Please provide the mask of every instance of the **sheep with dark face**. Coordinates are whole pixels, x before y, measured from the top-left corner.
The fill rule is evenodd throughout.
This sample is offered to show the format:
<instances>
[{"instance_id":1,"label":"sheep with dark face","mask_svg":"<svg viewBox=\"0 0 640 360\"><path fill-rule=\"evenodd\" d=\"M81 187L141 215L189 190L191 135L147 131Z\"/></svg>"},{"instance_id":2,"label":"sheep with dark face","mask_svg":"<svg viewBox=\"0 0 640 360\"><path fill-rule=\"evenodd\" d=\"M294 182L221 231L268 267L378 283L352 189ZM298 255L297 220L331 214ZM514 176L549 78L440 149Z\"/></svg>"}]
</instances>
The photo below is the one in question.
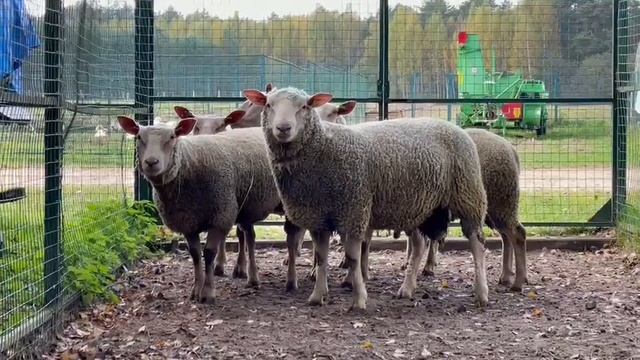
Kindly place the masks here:
<instances>
[{"instance_id":1,"label":"sheep with dark face","mask_svg":"<svg viewBox=\"0 0 640 360\"><path fill-rule=\"evenodd\" d=\"M220 246L234 224L244 231L249 252L249 263L248 286L258 286L259 280L254 254L255 242L254 223L265 219L271 213L284 214L280 199L271 173L263 134L259 128L237 130L215 135L187 136L196 124L196 119L190 118L181 120L174 129L163 126L141 126L128 117L121 116L117 118L124 131L136 137L136 146L138 157L138 168L153 187L153 198L161 218L168 228L186 236L195 271L194 286L191 295L192 299L210 303L215 301L214 274L214 262ZM207 240L205 248L202 252L204 258L205 276L202 275L200 233L207 231ZM300 232L294 224L288 227ZM237 264L236 268L243 268L243 264Z\"/></svg>"},{"instance_id":2,"label":"sheep with dark face","mask_svg":"<svg viewBox=\"0 0 640 360\"><path fill-rule=\"evenodd\" d=\"M482 227L487 202L481 176L479 159L474 143L462 129L440 120L403 119L385 122L376 122L345 126L321 121L315 109L329 102L333 96L321 93L310 96L297 88L285 88L266 94L258 90L244 90L245 97L254 104L263 106L262 125L270 159L270 165L287 215L293 223L311 231L318 265L315 287L308 301L312 304L322 304L328 294L327 277L327 262L329 235L336 230L342 239L349 268L347 277L353 286L352 309L366 309L367 294L363 274L366 270L365 261L361 262L361 252L371 231L377 229L405 229L409 231L423 228L427 219L439 208L446 208L461 219L463 232L469 240L475 266L475 284L476 300L481 307L487 304L488 296ZM413 254L404 281L398 292L398 297L412 297L415 289L417 272L424 250L424 240L412 235Z\"/></svg>"}]
</instances>

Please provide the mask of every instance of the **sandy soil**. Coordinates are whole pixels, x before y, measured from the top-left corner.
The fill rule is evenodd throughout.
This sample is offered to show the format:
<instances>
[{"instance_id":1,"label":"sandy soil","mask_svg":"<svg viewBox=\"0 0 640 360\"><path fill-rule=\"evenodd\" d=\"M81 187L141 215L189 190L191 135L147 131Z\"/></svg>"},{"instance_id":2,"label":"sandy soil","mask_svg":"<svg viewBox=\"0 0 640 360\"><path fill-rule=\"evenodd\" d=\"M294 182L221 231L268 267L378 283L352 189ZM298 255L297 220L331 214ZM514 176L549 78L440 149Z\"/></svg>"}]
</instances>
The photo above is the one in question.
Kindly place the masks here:
<instances>
[{"instance_id":1,"label":"sandy soil","mask_svg":"<svg viewBox=\"0 0 640 360\"><path fill-rule=\"evenodd\" d=\"M611 168L567 168L565 169L545 169L525 170L521 171L521 187L524 192L542 191L547 192L557 191L574 192L605 192L611 190ZM118 168L98 168L94 169L78 168L64 168L63 181L65 185L118 185L123 182L133 184L133 170L127 169L123 172ZM19 169L0 169L0 187L24 186L31 187L42 187L44 183L44 168L21 168ZM628 176L635 178L640 177L640 173L636 171Z\"/></svg>"},{"instance_id":2,"label":"sandy soil","mask_svg":"<svg viewBox=\"0 0 640 360\"><path fill-rule=\"evenodd\" d=\"M302 264L297 268L301 279L299 292L291 296L284 292L286 271L281 264L285 256L284 250L260 250L257 256L262 284L258 290L246 288L243 279L217 278L217 305L196 304L188 300L192 279L191 260L185 255L167 255L164 259L146 262L124 276L116 287L122 299L119 306L97 305L81 313L79 319L66 327L63 337L45 359L103 358L108 359L457 359L640 359L640 295L638 258L621 254L614 249L585 253L578 253L553 250L529 253L529 285L520 293L509 292L497 285L500 261L499 252L487 252L490 305L483 311L474 307L472 294L473 268L469 252L448 252L441 255L435 278L420 276L415 300L399 300L392 298L402 281L402 272L398 270L404 256L402 252L387 251L371 253L371 278L368 284L368 310L355 314L347 311L351 293L339 287L343 272L337 266L341 252L332 251L329 296L329 305L314 307L305 304L314 284L305 278L309 271L309 250L303 250ZM230 275L236 254L229 254L226 272Z\"/></svg>"}]
</instances>

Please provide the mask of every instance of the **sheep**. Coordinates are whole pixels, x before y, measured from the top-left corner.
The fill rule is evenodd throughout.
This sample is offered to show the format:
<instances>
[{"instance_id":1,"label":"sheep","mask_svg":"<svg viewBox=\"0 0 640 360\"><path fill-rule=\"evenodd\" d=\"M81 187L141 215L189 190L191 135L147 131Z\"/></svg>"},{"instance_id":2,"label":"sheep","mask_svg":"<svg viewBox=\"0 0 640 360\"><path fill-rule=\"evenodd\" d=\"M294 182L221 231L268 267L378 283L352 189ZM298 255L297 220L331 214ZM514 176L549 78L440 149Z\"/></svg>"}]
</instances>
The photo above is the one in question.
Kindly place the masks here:
<instances>
[{"instance_id":1,"label":"sheep","mask_svg":"<svg viewBox=\"0 0 640 360\"><path fill-rule=\"evenodd\" d=\"M320 119L327 121L344 125L346 125L346 120L344 116L349 114L355 109L356 105L355 101L351 100L338 105L332 103L328 103L318 107L316 110L318 112Z\"/></svg>"},{"instance_id":2,"label":"sheep","mask_svg":"<svg viewBox=\"0 0 640 360\"><path fill-rule=\"evenodd\" d=\"M526 247L526 230L520 222L518 217L520 192L519 185L520 162L518 153L513 145L500 136L484 129L465 129L476 145L481 165L482 178L487 197L488 206L485 222L489 228L496 230L500 233L503 245L502 258L502 272L499 280L499 284L510 287L512 291L521 291L523 286L527 282ZM428 237L430 241L428 254L423 273L428 276L434 274L438 246L443 244L447 231L448 222L455 219L442 216L440 221L434 224ZM407 242L407 257L404 268L412 255L412 244ZM515 254L515 275L512 269Z\"/></svg>"},{"instance_id":3,"label":"sheep","mask_svg":"<svg viewBox=\"0 0 640 360\"><path fill-rule=\"evenodd\" d=\"M328 293L327 278L327 261L329 237L332 231L337 231L342 239L349 268L346 278L352 284L353 294L350 310L366 309L367 293L364 278L368 269L366 252L368 248L367 240L374 229L424 229L424 223L434 211L445 207L460 217L464 234L469 239L475 267L475 291L477 304L482 307L488 303L488 291L484 258L484 237L482 230L487 202L480 171L480 164L476 148L469 135L457 126L441 120L402 119L386 122L373 122L347 126L321 121L315 109L329 102L333 95L325 93L308 94L296 88L283 88L267 94L255 89L246 89L242 94L254 104L263 106L261 125L265 135L271 168L286 214L293 223L311 231L318 267L314 289L307 302L312 305L322 305ZM401 298L412 298L416 285L417 268L424 252L424 242L419 231L411 232L414 251L402 285L396 295Z\"/></svg>"},{"instance_id":4,"label":"sheep","mask_svg":"<svg viewBox=\"0 0 640 360\"><path fill-rule=\"evenodd\" d=\"M194 267L194 284L191 294L191 299L202 302L215 303L215 294L213 265L220 245L234 224L244 232L249 251L249 270L247 286L259 287L259 278L254 254L255 244L254 223L262 220L272 213L285 214L270 169L264 137L260 129L244 129L217 135L187 136L195 127L196 119L181 119L173 130L164 126L142 126L126 116L119 116L118 121L123 131L136 136L136 146L138 157L138 168L153 187L153 198L163 223L173 231L183 234L187 240ZM200 254L201 249L199 233L207 230L207 242L203 251L205 272L203 278ZM284 229L294 236L302 232L295 225L287 223ZM243 271L243 264L236 264L237 272Z\"/></svg>"},{"instance_id":5,"label":"sheep","mask_svg":"<svg viewBox=\"0 0 640 360\"><path fill-rule=\"evenodd\" d=\"M98 124L95 128L94 139L96 139L97 143L102 146L104 144L108 137L108 135L107 131L102 125Z\"/></svg>"},{"instance_id":6,"label":"sheep","mask_svg":"<svg viewBox=\"0 0 640 360\"><path fill-rule=\"evenodd\" d=\"M520 222L518 217L519 199L519 174L520 170L519 155L513 146L505 139L484 129L465 129L476 145L481 163L481 170L488 203L488 212L485 219L486 225L500 233L503 241L503 268L499 281L501 285L509 286L512 291L521 291L523 283L528 283L526 273L526 230ZM432 276L437 262L436 259L439 246L443 246L447 233L449 221L453 221L448 212L442 212L430 217L431 225L427 235L428 243L427 259L422 273L426 276ZM405 270L411 257L411 242L407 240L407 256L401 269ZM346 268L346 260L344 256L339 267ZM512 271L514 254L515 252L516 272ZM397 239L400 235L400 231L395 230L393 236Z\"/></svg>"},{"instance_id":7,"label":"sheep","mask_svg":"<svg viewBox=\"0 0 640 360\"><path fill-rule=\"evenodd\" d=\"M226 116L212 115L214 114L196 116L191 111L184 107L180 106L174 106L174 110L181 119L191 118L195 118L197 122L193 131L193 135L206 134L215 134L226 130L234 124L239 123L245 114L245 110L235 110Z\"/></svg>"},{"instance_id":8,"label":"sheep","mask_svg":"<svg viewBox=\"0 0 640 360\"><path fill-rule=\"evenodd\" d=\"M174 110L181 119L195 118L197 121L192 133L194 135L213 135L225 131L234 124L238 123L242 119L245 114L245 110L234 110L226 116L212 115L204 115L196 116L187 108L180 106L174 106ZM219 276L224 276L224 266L226 263L226 249L225 242L223 239L218 250L217 258L215 259L216 265L214 269L214 275ZM244 232L238 227L236 227L236 235L238 239L238 259L237 263L245 264L245 250L246 252ZM246 273L238 272L234 269L233 277L246 277Z\"/></svg>"}]
</instances>

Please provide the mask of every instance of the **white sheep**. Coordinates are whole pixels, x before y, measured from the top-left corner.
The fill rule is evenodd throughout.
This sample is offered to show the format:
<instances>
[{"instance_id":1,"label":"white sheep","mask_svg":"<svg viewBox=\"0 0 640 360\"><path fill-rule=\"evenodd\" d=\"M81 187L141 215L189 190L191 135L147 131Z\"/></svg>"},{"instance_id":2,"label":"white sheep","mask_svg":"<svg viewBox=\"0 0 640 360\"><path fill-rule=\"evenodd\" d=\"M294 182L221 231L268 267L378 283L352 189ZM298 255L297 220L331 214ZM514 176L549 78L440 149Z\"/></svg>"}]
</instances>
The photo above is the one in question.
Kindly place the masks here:
<instances>
[{"instance_id":1,"label":"white sheep","mask_svg":"<svg viewBox=\"0 0 640 360\"><path fill-rule=\"evenodd\" d=\"M254 223L265 219L270 213L283 214L281 202L271 174L262 131L257 128L240 130L217 135L185 136L191 132L196 123L194 118L181 120L174 129L163 126L141 126L128 117L121 116L117 118L124 131L135 136L139 170L153 187L153 198L164 224L173 231L183 234L187 240L195 271L194 286L191 295L192 299L210 303L215 302L214 271L214 262L220 246L234 224L244 231L249 252L249 271L247 285L258 286L259 280L254 254L255 244ZM205 276L202 276L201 249L199 233L207 231L207 242L204 250ZM243 264L236 264L237 271L243 271ZM300 234L302 230L289 223L289 228L294 227Z\"/></svg>"},{"instance_id":2,"label":"white sheep","mask_svg":"<svg viewBox=\"0 0 640 360\"><path fill-rule=\"evenodd\" d=\"M314 109L329 102L333 96L321 93L310 96L296 88L285 88L266 94L258 90L244 90L245 97L254 104L264 106L262 113L262 126L267 144L271 168L287 215L294 224L311 231L317 257L318 267L314 290L309 298L309 304L323 304L328 293L327 278L327 262L329 238L332 231L337 231L342 239L349 268L347 278L354 288L351 309L366 309L367 290L362 275L367 272L366 259L361 253L373 229L422 229L426 220L434 210L445 207L460 217L464 234L469 239L475 266L475 283L476 301L481 306L487 305L488 297L482 228L486 211L486 196L482 183L479 161L475 145L466 132L452 124L439 120L403 119L385 122L373 122L347 126L322 122ZM413 249L412 258L403 283L398 292L399 297L412 297L415 289L417 272L424 250L424 240L415 234L411 238Z\"/></svg>"}]
</instances>

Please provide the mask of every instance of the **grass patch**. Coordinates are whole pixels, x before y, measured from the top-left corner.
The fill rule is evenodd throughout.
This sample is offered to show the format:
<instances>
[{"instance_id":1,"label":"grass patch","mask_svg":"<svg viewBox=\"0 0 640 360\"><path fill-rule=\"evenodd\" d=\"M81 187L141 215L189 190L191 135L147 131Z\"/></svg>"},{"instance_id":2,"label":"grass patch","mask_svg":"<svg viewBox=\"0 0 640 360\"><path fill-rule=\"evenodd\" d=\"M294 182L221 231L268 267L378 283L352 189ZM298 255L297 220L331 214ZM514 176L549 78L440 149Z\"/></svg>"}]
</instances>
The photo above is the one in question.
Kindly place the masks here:
<instances>
[{"instance_id":1,"label":"grass patch","mask_svg":"<svg viewBox=\"0 0 640 360\"><path fill-rule=\"evenodd\" d=\"M629 193L627 199L627 205L622 209L622 213L618 225L618 229L617 233L620 244L629 251L640 252L640 192Z\"/></svg>"},{"instance_id":2,"label":"grass patch","mask_svg":"<svg viewBox=\"0 0 640 360\"><path fill-rule=\"evenodd\" d=\"M64 265L61 273L63 296L79 292L87 303L97 298L113 301L117 299L108 286L114 281L114 270L122 264L129 264L149 254L148 245L157 238L158 229L153 218L148 215L151 204L144 202L125 206L120 195L112 188L80 191L76 188L65 189L63 207L65 211L63 220L64 232L62 251L64 255ZM0 253L0 333L4 333L40 311L44 305L44 296L47 285L44 278L44 251L43 247L44 229L43 221L44 197L42 191L29 191L26 199L14 203L4 204L0 219L0 230L4 238L4 247Z\"/></svg>"}]
</instances>

